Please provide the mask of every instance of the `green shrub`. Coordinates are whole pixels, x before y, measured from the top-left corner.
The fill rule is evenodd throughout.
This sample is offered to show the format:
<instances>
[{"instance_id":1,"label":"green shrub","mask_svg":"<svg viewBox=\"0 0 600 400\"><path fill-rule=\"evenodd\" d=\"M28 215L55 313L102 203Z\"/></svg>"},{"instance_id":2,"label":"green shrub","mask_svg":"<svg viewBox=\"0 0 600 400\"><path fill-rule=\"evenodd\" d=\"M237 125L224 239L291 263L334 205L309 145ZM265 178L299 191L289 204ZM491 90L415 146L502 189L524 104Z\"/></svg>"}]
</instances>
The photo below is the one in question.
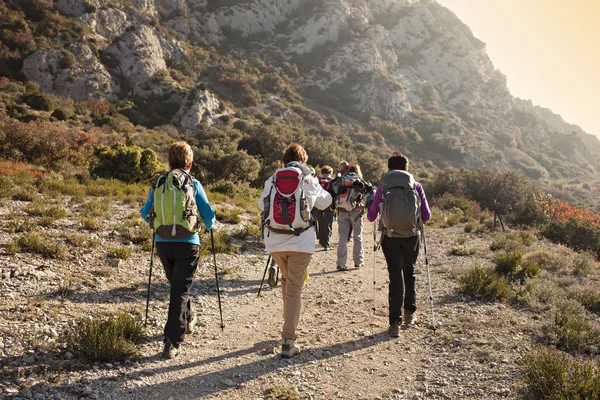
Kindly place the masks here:
<instances>
[{"instance_id":1,"label":"green shrub","mask_svg":"<svg viewBox=\"0 0 600 400\"><path fill-rule=\"evenodd\" d=\"M522 362L521 367L525 383L522 395L524 399L533 400L546 400L550 399L563 400L569 400L600 399L600 376L597 365L590 361L580 360L558 350L545 348L537 348L525 355Z\"/></svg>"},{"instance_id":2,"label":"green shrub","mask_svg":"<svg viewBox=\"0 0 600 400\"><path fill-rule=\"evenodd\" d=\"M600 316L600 291L595 291L587 290L587 291L576 293L574 297L578 301L583 305L585 309Z\"/></svg>"},{"instance_id":3,"label":"green shrub","mask_svg":"<svg viewBox=\"0 0 600 400\"><path fill-rule=\"evenodd\" d=\"M109 207L109 203L105 200L94 200L87 202L83 204L83 215L90 217L99 217L107 214Z\"/></svg>"},{"instance_id":4,"label":"green shrub","mask_svg":"<svg viewBox=\"0 0 600 400\"><path fill-rule=\"evenodd\" d=\"M100 221L96 218L94 217L82 216L80 219L80 224L83 228L91 231L95 231L101 229L102 225Z\"/></svg>"},{"instance_id":5,"label":"green shrub","mask_svg":"<svg viewBox=\"0 0 600 400\"><path fill-rule=\"evenodd\" d=\"M116 247L108 249L107 254L109 257L116 258L123 260L126 260L130 258L132 253L130 248L126 247Z\"/></svg>"},{"instance_id":6,"label":"green shrub","mask_svg":"<svg viewBox=\"0 0 600 400\"><path fill-rule=\"evenodd\" d=\"M475 230L476 229L476 225L473 223L466 223L464 227L464 231L465 233L469 233Z\"/></svg>"},{"instance_id":7,"label":"green shrub","mask_svg":"<svg viewBox=\"0 0 600 400\"><path fill-rule=\"evenodd\" d=\"M525 259L527 261L531 261L539 265L543 269L548 271L555 272L565 268L568 266L568 260L561 256L557 254L550 251L544 250L538 251L526 254Z\"/></svg>"},{"instance_id":8,"label":"green shrub","mask_svg":"<svg viewBox=\"0 0 600 400\"><path fill-rule=\"evenodd\" d=\"M23 102L30 106L33 110L47 111L51 111L53 107L51 100L42 92L38 92L36 93L31 93L23 96Z\"/></svg>"},{"instance_id":9,"label":"green shrub","mask_svg":"<svg viewBox=\"0 0 600 400\"><path fill-rule=\"evenodd\" d=\"M241 221L240 211L236 209L228 208L220 208L216 210L216 219L220 222L234 224L239 224Z\"/></svg>"},{"instance_id":10,"label":"green shrub","mask_svg":"<svg viewBox=\"0 0 600 400\"><path fill-rule=\"evenodd\" d=\"M262 233L259 225L248 224L240 228L233 233L233 237L240 239L245 239L250 238L256 240L261 240Z\"/></svg>"},{"instance_id":11,"label":"green shrub","mask_svg":"<svg viewBox=\"0 0 600 400\"><path fill-rule=\"evenodd\" d=\"M573 263L574 273L579 277L584 277L589 275L595 271L597 271L599 266L594 257L593 254L586 252L582 253L579 253L574 256Z\"/></svg>"},{"instance_id":12,"label":"green shrub","mask_svg":"<svg viewBox=\"0 0 600 400\"><path fill-rule=\"evenodd\" d=\"M60 121L65 121L68 119L68 115L66 111L60 108L57 108L52 112L51 117L53 117Z\"/></svg>"},{"instance_id":13,"label":"green shrub","mask_svg":"<svg viewBox=\"0 0 600 400\"><path fill-rule=\"evenodd\" d=\"M501 233L497 235L495 239L490 246L490 250L494 251L503 250L510 251L514 251L519 249L523 247L528 247L532 245L535 241L535 237L527 232L509 232L507 233Z\"/></svg>"},{"instance_id":14,"label":"green shrub","mask_svg":"<svg viewBox=\"0 0 600 400\"><path fill-rule=\"evenodd\" d=\"M28 252L40 254L45 257L54 258L60 258L67 254L67 247L61 243L57 243L55 239L43 236L38 232L28 232L30 233L25 233L16 239L16 243L20 249Z\"/></svg>"},{"instance_id":15,"label":"green shrub","mask_svg":"<svg viewBox=\"0 0 600 400\"><path fill-rule=\"evenodd\" d=\"M66 338L67 348L75 355L87 361L92 362L100 361L102 362L117 361L136 356L138 354L135 344L142 336L143 332L143 324L128 314L120 313L114 318L95 319L86 318L79 320L76 326L67 332Z\"/></svg>"},{"instance_id":16,"label":"green shrub","mask_svg":"<svg viewBox=\"0 0 600 400\"><path fill-rule=\"evenodd\" d=\"M63 280L59 282L59 284L58 288L56 292L56 295L64 298L68 298L75 292L72 281L69 279L67 280Z\"/></svg>"},{"instance_id":17,"label":"green shrub","mask_svg":"<svg viewBox=\"0 0 600 400\"><path fill-rule=\"evenodd\" d=\"M224 230L214 231L214 238L215 252L217 253L232 254L237 253L238 248L232 244L232 237L229 232ZM200 248L201 255L207 255L212 253L212 245L211 240L208 238L201 242L201 250Z\"/></svg>"},{"instance_id":18,"label":"green shrub","mask_svg":"<svg viewBox=\"0 0 600 400\"><path fill-rule=\"evenodd\" d=\"M489 272L484 269L481 265L477 264L472 268L460 277L460 281L459 292L472 297L489 301L500 301L509 297L510 293L510 287L507 280L505 278Z\"/></svg>"},{"instance_id":19,"label":"green shrub","mask_svg":"<svg viewBox=\"0 0 600 400\"><path fill-rule=\"evenodd\" d=\"M450 255L459 256L470 256L475 254L476 253L476 249L470 248L465 247L467 246L456 246L458 247L453 247L449 252Z\"/></svg>"},{"instance_id":20,"label":"green shrub","mask_svg":"<svg viewBox=\"0 0 600 400\"><path fill-rule=\"evenodd\" d=\"M589 251L595 253L597 258L600 258L600 227L596 226L589 221L580 221L572 217L568 222L554 221L545 226L541 233L547 238L554 242L563 244L574 249L582 251Z\"/></svg>"},{"instance_id":21,"label":"green shrub","mask_svg":"<svg viewBox=\"0 0 600 400\"><path fill-rule=\"evenodd\" d=\"M265 400L299 400L299 395L295 387L273 386L267 388L265 392Z\"/></svg>"},{"instance_id":22,"label":"green shrub","mask_svg":"<svg viewBox=\"0 0 600 400\"><path fill-rule=\"evenodd\" d=\"M510 276L514 275L517 271L522 262L522 253L514 251L512 252L504 252L495 256L494 259L495 267L495 271L499 274L506 276Z\"/></svg>"},{"instance_id":23,"label":"green shrub","mask_svg":"<svg viewBox=\"0 0 600 400\"><path fill-rule=\"evenodd\" d=\"M149 228L147 223L140 218L129 222L118 225L115 230L120 233L123 238L137 245L144 245L150 243L152 239L152 232Z\"/></svg>"},{"instance_id":24,"label":"green shrub","mask_svg":"<svg viewBox=\"0 0 600 400\"><path fill-rule=\"evenodd\" d=\"M461 222L461 215L459 214L451 214L453 215L449 215L446 219L446 224L451 227Z\"/></svg>"},{"instance_id":25,"label":"green shrub","mask_svg":"<svg viewBox=\"0 0 600 400\"><path fill-rule=\"evenodd\" d=\"M29 232L37 228L37 222L30 219L24 219L13 217L7 222L7 227L11 233Z\"/></svg>"},{"instance_id":26,"label":"green shrub","mask_svg":"<svg viewBox=\"0 0 600 400\"><path fill-rule=\"evenodd\" d=\"M117 143L111 147L100 145L95 147L93 154L94 158L93 162L90 166L90 172L93 176L103 178L114 178L122 181L131 183L136 182L149 182L161 171L167 170L166 166L159 162L155 152L149 149L143 149L137 146L131 146L121 143Z\"/></svg>"},{"instance_id":27,"label":"green shrub","mask_svg":"<svg viewBox=\"0 0 600 400\"><path fill-rule=\"evenodd\" d=\"M517 278L523 280L527 278L530 278L538 276L540 272L540 266L536 263L530 260L525 260L527 261L522 262L519 270L515 276Z\"/></svg>"},{"instance_id":28,"label":"green shrub","mask_svg":"<svg viewBox=\"0 0 600 400\"><path fill-rule=\"evenodd\" d=\"M556 346L559 349L570 352L581 353L595 353L598 351L597 342L600 338L594 328L587 320L585 314L585 310L582 305L574 301L566 301L560 304L554 316L552 323L548 324L543 331L543 337L547 344Z\"/></svg>"},{"instance_id":29,"label":"green shrub","mask_svg":"<svg viewBox=\"0 0 600 400\"><path fill-rule=\"evenodd\" d=\"M436 202L442 210L460 209L465 217L472 218L479 218L481 211L478 203L472 200L467 199L463 197L456 197L449 194L446 194L436 201Z\"/></svg>"}]
</instances>

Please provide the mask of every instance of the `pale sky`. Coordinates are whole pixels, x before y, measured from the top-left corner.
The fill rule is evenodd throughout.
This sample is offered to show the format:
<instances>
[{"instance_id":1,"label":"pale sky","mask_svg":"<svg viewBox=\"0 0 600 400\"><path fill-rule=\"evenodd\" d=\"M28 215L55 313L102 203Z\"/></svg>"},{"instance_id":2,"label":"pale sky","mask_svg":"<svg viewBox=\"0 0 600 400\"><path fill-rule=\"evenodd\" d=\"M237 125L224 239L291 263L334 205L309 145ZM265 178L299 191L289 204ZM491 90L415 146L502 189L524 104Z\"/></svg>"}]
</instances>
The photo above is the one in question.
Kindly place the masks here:
<instances>
[{"instance_id":1,"label":"pale sky","mask_svg":"<svg viewBox=\"0 0 600 400\"><path fill-rule=\"evenodd\" d=\"M487 44L487 52L496 68L506 75L511 93L517 97L532 100L535 105L543 106L562 116L565 121L578 125L587 132L600 136L600 0L436 0L453 11L460 19L470 27L475 36Z\"/></svg>"}]
</instances>

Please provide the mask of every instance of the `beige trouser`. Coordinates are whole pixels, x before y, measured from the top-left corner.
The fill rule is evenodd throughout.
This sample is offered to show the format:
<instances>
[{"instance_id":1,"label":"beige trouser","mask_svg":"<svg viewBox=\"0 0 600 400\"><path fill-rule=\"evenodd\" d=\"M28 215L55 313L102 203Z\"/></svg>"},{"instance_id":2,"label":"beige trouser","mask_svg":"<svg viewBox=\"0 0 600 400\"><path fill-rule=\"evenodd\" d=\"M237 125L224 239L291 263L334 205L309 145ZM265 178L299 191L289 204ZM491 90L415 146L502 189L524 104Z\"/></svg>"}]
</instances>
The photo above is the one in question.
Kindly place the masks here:
<instances>
[{"instance_id":1,"label":"beige trouser","mask_svg":"<svg viewBox=\"0 0 600 400\"><path fill-rule=\"evenodd\" d=\"M305 275L309 264L311 260L312 254L300 252L273 252L271 255L279 267L282 273L282 281L283 314L284 320L282 334L282 338L287 339L296 339L296 330L299 320L301 308L301 294Z\"/></svg>"}]
</instances>

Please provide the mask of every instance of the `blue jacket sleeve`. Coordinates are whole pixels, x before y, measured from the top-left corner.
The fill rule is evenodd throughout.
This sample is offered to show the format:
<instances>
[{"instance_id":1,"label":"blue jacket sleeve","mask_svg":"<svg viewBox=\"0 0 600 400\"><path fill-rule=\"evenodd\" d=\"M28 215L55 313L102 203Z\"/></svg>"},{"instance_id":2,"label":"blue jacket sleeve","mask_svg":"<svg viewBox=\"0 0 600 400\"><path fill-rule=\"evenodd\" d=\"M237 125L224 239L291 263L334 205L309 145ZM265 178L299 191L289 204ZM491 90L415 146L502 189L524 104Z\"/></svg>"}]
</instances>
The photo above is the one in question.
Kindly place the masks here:
<instances>
[{"instance_id":1,"label":"blue jacket sleeve","mask_svg":"<svg viewBox=\"0 0 600 400\"><path fill-rule=\"evenodd\" d=\"M199 181L194 179L195 193L196 201L199 212L205 226L208 230L212 229L213 225L215 221L215 211L211 207L209 203L206 195L202 186Z\"/></svg>"},{"instance_id":2,"label":"blue jacket sleeve","mask_svg":"<svg viewBox=\"0 0 600 400\"><path fill-rule=\"evenodd\" d=\"M146 222L150 223L150 210L151 210L153 206L154 194L154 189L151 189L149 195L149 196L144 205L140 211L141 216Z\"/></svg>"}]
</instances>

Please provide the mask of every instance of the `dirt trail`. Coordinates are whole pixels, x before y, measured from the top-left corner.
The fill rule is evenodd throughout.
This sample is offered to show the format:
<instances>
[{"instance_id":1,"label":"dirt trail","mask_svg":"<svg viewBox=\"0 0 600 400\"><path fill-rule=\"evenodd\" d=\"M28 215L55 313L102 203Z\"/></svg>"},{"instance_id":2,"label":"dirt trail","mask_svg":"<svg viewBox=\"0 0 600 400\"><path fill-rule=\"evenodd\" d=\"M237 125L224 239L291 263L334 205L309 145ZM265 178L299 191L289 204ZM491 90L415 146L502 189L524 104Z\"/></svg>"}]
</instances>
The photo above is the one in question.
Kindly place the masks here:
<instances>
[{"instance_id":1,"label":"dirt trail","mask_svg":"<svg viewBox=\"0 0 600 400\"><path fill-rule=\"evenodd\" d=\"M408 399L428 398L453 399L494 399L508 396L517 377L514 360L518 355L514 350L528 345L529 340L515 328L507 327L506 320L516 318L501 304L464 303L455 293L454 269L458 270L469 258L454 257L449 260L437 235L448 237L450 230L430 230L429 245L437 320L442 324L435 335L430 328L431 322L424 258L420 256L417 279L418 323L414 328L403 330L398 340L387 337L387 273L381 251L377 263L377 285L373 287L372 224L365 224L365 267L344 272L335 271L335 250L326 252L319 249L310 265L310 279L305 287L298 341L304 352L290 360L281 359L278 355L282 305L280 289L264 288L260 299L256 295L267 257L259 256L218 256L220 268L230 268L237 271L222 278L223 306L226 329L220 331L210 263L200 271L194 292L196 305L202 308L200 312L203 327L189 337L182 355L171 361L159 361L161 329L166 314L167 298L154 299L151 310L156 324L150 329L155 339L143 347L144 359L132 370L105 381L101 398L128 399L185 399L208 398L233 399L262 399L266 388L273 386L296 386L302 399L368 399L385 398Z\"/></svg>"}]
</instances>

